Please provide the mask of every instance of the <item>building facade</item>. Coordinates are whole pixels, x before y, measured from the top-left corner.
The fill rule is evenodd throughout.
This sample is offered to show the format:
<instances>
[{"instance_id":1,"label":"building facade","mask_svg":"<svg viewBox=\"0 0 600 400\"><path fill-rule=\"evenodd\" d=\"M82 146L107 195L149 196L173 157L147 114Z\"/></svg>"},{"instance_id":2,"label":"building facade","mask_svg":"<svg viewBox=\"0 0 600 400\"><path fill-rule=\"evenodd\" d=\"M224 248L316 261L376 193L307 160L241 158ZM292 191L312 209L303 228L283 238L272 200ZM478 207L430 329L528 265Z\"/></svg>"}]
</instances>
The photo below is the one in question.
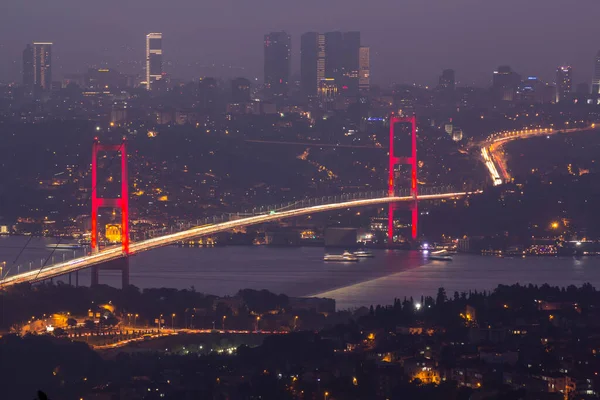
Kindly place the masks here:
<instances>
[{"instance_id":1,"label":"building facade","mask_svg":"<svg viewBox=\"0 0 600 400\"><path fill-rule=\"evenodd\" d=\"M282 30L281 32L272 32L264 36L264 80L265 86L269 94L274 97L286 97L289 90L289 86L291 70L291 36Z\"/></svg>"},{"instance_id":2,"label":"building facade","mask_svg":"<svg viewBox=\"0 0 600 400\"><path fill-rule=\"evenodd\" d=\"M33 42L33 80L34 86L43 90L50 90L52 86L52 43L48 42Z\"/></svg>"},{"instance_id":3,"label":"building facade","mask_svg":"<svg viewBox=\"0 0 600 400\"><path fill-rule=\"evenodd\" d=\"M561 66L557 68L556 89L556 101L557 103L562 101L569 100L572 90L572 70L571 66Z\"/></svg>"},{"instance_id":4,"label":"building facade","mask_svg":"<svg viewBox=\"0 0 600 400\"><path fill-rule=\"evenodd\" d=\"M146 88L151 91L153 83L162 79L163 73L162 33L149 33L146 37Z\"/></svg>"},{"instance_id":5,"label":"building facade","mask_svg":"<svg viewBox=\"0 0 600 400\"><path fill-rule=\"evenodd\" d=\"M316 95L318 90L319 84L321 80L325 79L326 52L325 47L325 35L314 32L309 32L301 35L301 88L303 95L311 97Z\"/></svg>"}]
</instances>

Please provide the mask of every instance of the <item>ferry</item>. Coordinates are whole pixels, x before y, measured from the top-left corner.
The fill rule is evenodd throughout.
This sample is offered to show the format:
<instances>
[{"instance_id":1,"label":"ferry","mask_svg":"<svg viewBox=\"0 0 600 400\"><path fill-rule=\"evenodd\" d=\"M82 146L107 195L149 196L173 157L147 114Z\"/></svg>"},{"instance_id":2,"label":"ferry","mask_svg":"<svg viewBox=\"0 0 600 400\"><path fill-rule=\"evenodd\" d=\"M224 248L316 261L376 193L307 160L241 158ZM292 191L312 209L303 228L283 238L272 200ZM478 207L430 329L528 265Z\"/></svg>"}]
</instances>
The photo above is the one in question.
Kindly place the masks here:
<instances>
[{"instance_id":1,"label":"ferry","mask_svg":"<svg viewBox=\"0 0 600 400\"><path fill-rule=\"evenodd\" d=\"M429 252L427 256L429 260L444 261L451 261L453 260L451 256L444 250L439 250L441 251L437 251Z\"/></svg>"},{"instance_id":2,"label":"ferry","mask_svg":"<svg viewBox=\"0 0 600 400\"><path fill-rule=\"evenodd\" d=\"M353 253L354 255L355 256L361 258L373 258L374 256L374 255L371 251L364 249L359 249Z\"/></svg>"},{"instance_id":3,"label":"ferry","mask_svg":"<svg viewBox=\"0 0 600 400\"><path fill-rule=\"evenodd\" d=\"M76 250L81 249L85 247L85 245L80 243L60 243L56 244L48 244L47 243L46 248L53 250L55 249L58 250Z\"/></svg>"},{"instance_id":4,"label":"ferry","mask_svg":"<svg viewBox=\"0 0 600 400\"><path fill-rule=\"evenodd\" d=\"M324 259L324 261L348 262L354 262L358 261L358 257L355 255L347 251L344 251L344 253L340 255L338 254L325 254Z\"/></svg>"}]
</instances>

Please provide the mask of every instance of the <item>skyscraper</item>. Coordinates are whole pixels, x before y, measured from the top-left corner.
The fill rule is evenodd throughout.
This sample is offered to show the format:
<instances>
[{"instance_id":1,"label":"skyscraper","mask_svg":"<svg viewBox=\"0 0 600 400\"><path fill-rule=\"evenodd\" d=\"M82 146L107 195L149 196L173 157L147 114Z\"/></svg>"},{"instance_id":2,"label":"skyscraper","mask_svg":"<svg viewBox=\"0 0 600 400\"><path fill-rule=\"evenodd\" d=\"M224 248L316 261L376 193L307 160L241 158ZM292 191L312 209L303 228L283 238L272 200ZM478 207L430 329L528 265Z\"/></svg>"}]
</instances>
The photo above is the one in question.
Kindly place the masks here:
<instances>
[{"instance_id":1,"label":"skyscraper","mask_svg":"<svg viewBox=\"0 0 600 400\"><path fill-rule=\"evenodd\" d=\"M571 66L559 66L557 70L556 87L556 103L563 101L568 100L571 94L572 88L572 70Z\"/></svg>"},{"instance_id":2,"label":"skyscraper","mask_svg":"<svg viewBox=\"0 0 600 400\"><path fill-rule=\"evenodd\" d=\"M455 88L455 71L452 69L445 69L439 79L439 88L443 91L453 91Z\"/></svg>"},{"instance_id":3,"label":"skyscraper","mask_svg":"<svg viewBox=\"0 0 600 400\"><path fill-rule=\"evenodd\" d=\"M342 94L349 96L357 96L359 92L359 78L360 60L359 62L361 42L360 37L360 32L345 32L343 35L343 50L342 73L343 79L341 83Z\"/></svg>"},{"instance_id":4,"label":"skyscraper","mask_svg":"<svg viewBox=\"0 0 600 400\"><path fill-rule=\"evenodd\" d=\"M594 73L592 81L592 94L597 95L595 94L600 94L600 51L599 51L596 56L595 60L594 69Z\"/></svg>"},{"instance_id":5,"label":"skyscraper","mask_svg":"<svg viewBox=\"0 0 600 400\"><path fill-rule=\"evenodd\" d=\"M325 79L325 66L326 62L325 39L325 35L314 32L309 32L301 35L301 85L302 93L306 96L315 96L318 90L320 81Z\"/></svg>"},{"instance_id":6,"label":"skyscraper","mask_svg":"<svg viewBox=\"0 0 600 400\"><path fill-rule=\"evenodd\" d=\"M370 47L360 47L359 58L359 92L368 92L370 88Z\"/></svg>"},{"instance_id":7,"label":"skyscraper","mask_svg":"<svg viewBox=\"0 0 600 400\"><path fill-rule=\"evenodd\" d=\"M162 33L150 33L146 35L146 89L151 90L152 83L161 79L163 71L162 52Z\"/></svg>"},{"instance_id":8,"label":"skyscraper","mask_svg":"<svg viewBox=\"0 0 600 400\"><path fill-rule=\"evenodd\" d=\"M498 69L494 71L493 80L493 92L498 100L509 101L513 101L515 98L516 90L521 80L520 75L513 71L510 66L499 66Z\"/></svg>"},{"instance_id":9,"label":"skyscraper","mask_svg":"<svg viewBox=\"0 0 600 400\"><path fill-rule=\"evenodd\" d=\"M35 86L44 90L50 90L52 83L52 70L51 66L52 62L52 43L46 42L33 42L33 82Z\"/></svg>"},{"instance_id":10,"label":"skyscraper","mask_svg":"<svg viewBox=\"0 0 600 400\"><path fill-rule=\"evenodd\" d=\"M344 58L343 55L343 36L342 32L328 32L324 34L325 40L325 52L326 56L325 63L325 78L333 78L338 85L342 80Z\"/></svg>"},{"instance_id":11,"label":"skyscraper","mask_svg":"<svg viewBox=\"0 0 600 400\"><path fill-rule=\"evenodd\" d=\"M23 85L27 87L30 90L34 87L34 53L33 48L31 44L27 44L23 52L23 60L22 71Z\"/></svg>"},{"instance_id":12,"label":"skyscraper","mask_svg":"<svg viewBox=\"0 0 600 400\"><path fill-rule=\"evenodd\" d=\"M272 32L264 36L264 80L266 88L272 96L279 97L287 96L291 70L291 36L282 30L281 32Z\"/></svg>"}]
</instances>

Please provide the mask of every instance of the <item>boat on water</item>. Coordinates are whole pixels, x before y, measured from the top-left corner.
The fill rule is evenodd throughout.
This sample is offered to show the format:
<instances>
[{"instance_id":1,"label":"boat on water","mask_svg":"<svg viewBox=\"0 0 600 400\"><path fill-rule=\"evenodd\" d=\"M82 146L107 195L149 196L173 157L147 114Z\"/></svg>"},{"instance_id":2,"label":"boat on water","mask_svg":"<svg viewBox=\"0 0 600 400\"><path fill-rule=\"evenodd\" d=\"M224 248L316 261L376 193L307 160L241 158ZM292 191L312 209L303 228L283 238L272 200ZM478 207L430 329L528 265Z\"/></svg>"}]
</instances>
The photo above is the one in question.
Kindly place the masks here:
<instances>
[{"instance_id":1,"label":"boat on water","mask_svg":"<svg viewBox=\"0 0 600 400\"><path fill-rule=\"evenodd\" d=\"M438 251L428 252L427 256L429 260L444 261L452 261L453 259L450 254L446 251L442 250Z\"/></svg>"},{"instance_id":2,"label":"boat on water","mask_svg":"<svg viewBox=\"0 0 600 400\"><path fill-rule=\"evenodd\" d=\"M343 251L345 252L340 255L341 254L325 254L324 259L324 261L347 262L354 262L358 261L358 257L348 251Z\"/></svg>"},{"instance_id":3,"label":"boat on water","mask_svg":"<svg viewBox=\"0 0 600 400\"><path fill-rule=\"evenodd\" d=\"M370 258L374 257L374 254L370 251L366 249L359 249L353 253L354 255L355 256L361 258Z\"/></svg>"},{"instance_id":4,"label":"boat on water","mask_svg":"<svg viewBox=\"0 0 600 400\"><path fill-rule=\"evenodd\" d=\"M64 250L76 250L81 249L85 247L85 245L80 243L60 243L56 244L48 244L45 246L49 249Z\"/></svg>"}]
</instances>

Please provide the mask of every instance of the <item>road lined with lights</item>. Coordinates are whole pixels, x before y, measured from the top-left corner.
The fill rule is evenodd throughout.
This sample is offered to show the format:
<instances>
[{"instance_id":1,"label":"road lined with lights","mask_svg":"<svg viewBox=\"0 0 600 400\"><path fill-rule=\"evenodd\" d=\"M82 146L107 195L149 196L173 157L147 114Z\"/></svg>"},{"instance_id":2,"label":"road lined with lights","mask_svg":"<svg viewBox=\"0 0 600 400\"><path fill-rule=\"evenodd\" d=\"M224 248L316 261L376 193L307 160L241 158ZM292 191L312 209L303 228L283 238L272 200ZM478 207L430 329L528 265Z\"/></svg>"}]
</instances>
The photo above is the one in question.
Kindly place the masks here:
<instances>
[{"instance_id":1,"label":"road lined with lights","mask_svg":"<svg viewBox=\"0 0 600 400\"><path fill-rule=\"evenodd\" d=\"M93 349L98 350L107 350L124 347L130 344L174 336L181 334L257 334L266 335L287 334L287 331L269 331L229 330L198 329L197 329L175 329L164 332L132 338L122 340L117 342L104 345L92 345Z\"/></svg>"},{"instance_id":2,"label":"road lined with lights","mask_svg":"<svg viewBox=\"0 0 600 400\"><path fill-rule=\"evenodd\" d=\"M542 128L500 132L491 135L485 140L479 144L482 159L488 171L494 186L502 184L511 180L511 177L506 167L506 162L501 151L505 143L521 139L527 139L533 137L553 135L559 133L571 133L596 130L596 123L592 123L590 126L581 128L559 129Z\"/></svg>"},{"instance_id":3,"label":"road lined with lights","mask_svg":"<svg viewBox=\"0 0 600 400\"><path fill-rule=\"evenodd\" d=\"M349 200L337 203L318 205L291 210L274 212L241 218L225 222L202 226L137 242L131 243L130 248L130 255L177 243L181 241L214 234L234 229L273 221L281 219L296 217L315 213L331 211L347 208L368 206L399 202L413 201L413 196L395 196L370 199ZM45 280L118 259L125 256L119 246L86 256L48 266L41 270L34 270L3 277L0 281L0 288L6 287L21 283L32 283ZM419 200L430 200L456 198L481 192L453 192L447 193L424 195L417 196Z\"/></svg>"}]
</instances>

